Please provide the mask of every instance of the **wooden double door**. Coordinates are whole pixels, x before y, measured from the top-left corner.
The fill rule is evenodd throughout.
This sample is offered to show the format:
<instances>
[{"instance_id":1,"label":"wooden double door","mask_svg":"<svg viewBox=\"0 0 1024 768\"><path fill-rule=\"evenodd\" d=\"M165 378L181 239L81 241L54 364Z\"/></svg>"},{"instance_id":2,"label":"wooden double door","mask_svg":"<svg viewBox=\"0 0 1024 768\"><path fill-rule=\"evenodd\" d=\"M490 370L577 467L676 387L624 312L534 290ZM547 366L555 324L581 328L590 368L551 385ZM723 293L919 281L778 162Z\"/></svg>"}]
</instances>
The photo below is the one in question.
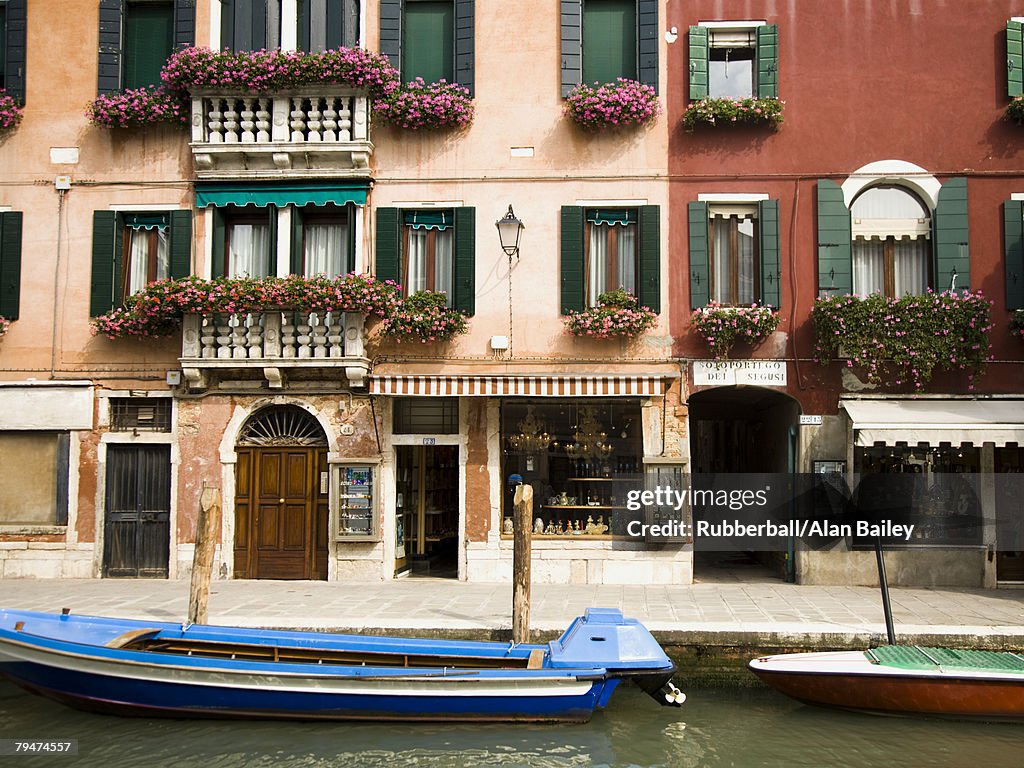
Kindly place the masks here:
<instances>
[{"instance_id":1,"label":"wooden double door","mask_svg":"<svg viewBox=\"0 0 1024 768\"><path fill-rule=\"evenodd\" d=\"M274 447L237 447L234 557L236 578L267 579L325 580L327 576L329 515L327 451L325 447Z\"/></svg>"},{"instance_id":2,"label":"wooden double door","mask_svg":"<svg viewBox=\"0 0 1024 768\"><path fill-rule=\"evenodd\" d=\"M170 532L170 445L109 445L107 453L103 561L103 576L108 577L138 577L167 578Z\"/></svg>"}]
</instances>

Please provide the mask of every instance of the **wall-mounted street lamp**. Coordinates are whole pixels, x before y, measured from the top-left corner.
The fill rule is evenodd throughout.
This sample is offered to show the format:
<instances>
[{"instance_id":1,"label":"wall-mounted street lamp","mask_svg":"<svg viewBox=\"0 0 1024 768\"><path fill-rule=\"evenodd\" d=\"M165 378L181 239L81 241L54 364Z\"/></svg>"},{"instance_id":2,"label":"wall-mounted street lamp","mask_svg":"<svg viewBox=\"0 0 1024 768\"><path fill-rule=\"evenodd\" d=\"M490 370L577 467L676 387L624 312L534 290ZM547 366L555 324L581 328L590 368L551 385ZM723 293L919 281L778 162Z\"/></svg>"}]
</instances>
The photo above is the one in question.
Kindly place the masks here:
<instances>
[{"instance_id":1,"label":"wall-mounted street lamp","mask_svg":"<svg viewBox=\"0 0 1024 768\"><path fill-rule=\"evenodd\" d=\"M514 256L518 258L520 236L524 226L522 222L516 217L510 204L506 215L496 222L502 249L508 255L510 259Z\"/></svg>"}]
</instances>

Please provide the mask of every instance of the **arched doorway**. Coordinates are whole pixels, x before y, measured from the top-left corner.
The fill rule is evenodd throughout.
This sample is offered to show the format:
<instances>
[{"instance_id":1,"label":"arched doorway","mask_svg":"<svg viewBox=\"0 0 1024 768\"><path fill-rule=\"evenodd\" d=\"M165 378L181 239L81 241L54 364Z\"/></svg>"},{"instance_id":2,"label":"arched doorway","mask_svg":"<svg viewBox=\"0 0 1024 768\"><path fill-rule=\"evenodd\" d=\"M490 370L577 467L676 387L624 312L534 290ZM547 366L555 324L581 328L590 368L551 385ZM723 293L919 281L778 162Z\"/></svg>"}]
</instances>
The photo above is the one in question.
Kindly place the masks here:
<instances>
[{"instance_id":1,"label":"arched doorway","mask_svg":"<svg viewBox=\"0 0 1024 768\"><path fill-rule=\"evenodd\" d=\"M693 474L702 478L725 474L792 474L796 471L800 406L795 400L782 392L760 387L733 386L708 389L693 394L689 399L690 466ZM694 577L700 580L730 580L761 577L788 578L786 553L697 551L694 559Z\"/></svg>"},{"instance_id":2,"label":"arched doorway","mask_svg":"<svg viewBox=\"0 0 1024 768\"><path fill-rule=\"evenodd\" d=\"M236 578L269 579L327 579L329 516L327 438L317 420L301 408L292 405L266 407L252 415L241 429L237 443L234 562Z\"/></svg>"}]
</instances>

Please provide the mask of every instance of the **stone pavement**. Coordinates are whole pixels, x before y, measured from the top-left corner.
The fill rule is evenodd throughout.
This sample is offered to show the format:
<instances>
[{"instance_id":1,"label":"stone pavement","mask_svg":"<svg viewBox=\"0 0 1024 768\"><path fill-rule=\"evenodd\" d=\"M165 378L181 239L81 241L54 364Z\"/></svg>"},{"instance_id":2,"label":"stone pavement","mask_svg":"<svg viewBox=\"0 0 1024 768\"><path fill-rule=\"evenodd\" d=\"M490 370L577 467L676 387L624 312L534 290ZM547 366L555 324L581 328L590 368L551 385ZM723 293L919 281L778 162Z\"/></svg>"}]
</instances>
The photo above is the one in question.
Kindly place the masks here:
<instances>
[{"instance_id":1,"label":"stone pavement","mask_svg":"<svg viewBox=\"0 0 1024 768\"><path fill-rule=\"evenodd\" d=\"M789 585L769 578L746 582L700 583L682 586L534 585L531 624L541 638L552 637L588 606L616 607L644 622L663 643L757 648L862 646L873 637L884 636L885 629L878 589L863 587ZM507 638L511 622L511 584L472 583L432 578L408 578L385 582L363 583L259 581L215 581L211 586L210 623L238 625L394 632L398 634ZM923 588L892 588L891 595L897 634L901 642L1024 648L1024 590L982 590ZM0 607L53 611L68 607L75 612L177 622L186 618L189 582L139 579L45 580L0 580Z\"/></svg>"}]
</instances>

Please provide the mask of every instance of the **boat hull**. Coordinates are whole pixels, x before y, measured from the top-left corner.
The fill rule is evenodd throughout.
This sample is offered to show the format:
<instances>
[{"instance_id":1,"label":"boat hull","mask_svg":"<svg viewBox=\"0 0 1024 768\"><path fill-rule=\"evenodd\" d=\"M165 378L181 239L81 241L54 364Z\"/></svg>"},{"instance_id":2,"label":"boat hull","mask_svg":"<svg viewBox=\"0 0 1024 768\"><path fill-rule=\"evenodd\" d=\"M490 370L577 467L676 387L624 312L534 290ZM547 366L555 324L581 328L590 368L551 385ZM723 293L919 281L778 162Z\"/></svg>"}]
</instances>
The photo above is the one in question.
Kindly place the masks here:
<instances>
[{"instance_id":1,"label":"boat hull","mask_svg":"<svg viewBox=\"0 0 1024 768\"><path fill-rule=\"evenodd\" d=\"M627 670L610 669L601 662L586 667L549 652L542 665L532 663L545 655L545 647L378 638L210 627L148 626L142 623L89 617L65 617L0 611L0 673L24 689L85 710L147 716L374 720L584 722L607 704L616 686L626 677L637 677L643 684L672 677L672 663L645 668L626 658ZM429 658L440 664L434 668L330 661L332 653ZM172 643L193 643L194 651L160 652L134 641L123 645L119 634L154 636ZM594 622L599 629L580 631L583 638L605 646L611 625ZM301 661L265 661L266 650L302 653ZM264 652L255 660L240 656L257 651ZM229 640L230 653L223 655L223 646Z\"/></svg>"},{"instance_id":2,"label":"boat hull","mask_svg":"<svg viewBox=\"0 0 1024 768\"><path fill-rule=\"evenodd\" d=\"M1024 676L895 669L871 663L862 652L789 654L752 660L748 666L760 679L780 692L807 704L893 715L921 715L962 719L1024 721Z\"/></svg>"}]
</instances>

